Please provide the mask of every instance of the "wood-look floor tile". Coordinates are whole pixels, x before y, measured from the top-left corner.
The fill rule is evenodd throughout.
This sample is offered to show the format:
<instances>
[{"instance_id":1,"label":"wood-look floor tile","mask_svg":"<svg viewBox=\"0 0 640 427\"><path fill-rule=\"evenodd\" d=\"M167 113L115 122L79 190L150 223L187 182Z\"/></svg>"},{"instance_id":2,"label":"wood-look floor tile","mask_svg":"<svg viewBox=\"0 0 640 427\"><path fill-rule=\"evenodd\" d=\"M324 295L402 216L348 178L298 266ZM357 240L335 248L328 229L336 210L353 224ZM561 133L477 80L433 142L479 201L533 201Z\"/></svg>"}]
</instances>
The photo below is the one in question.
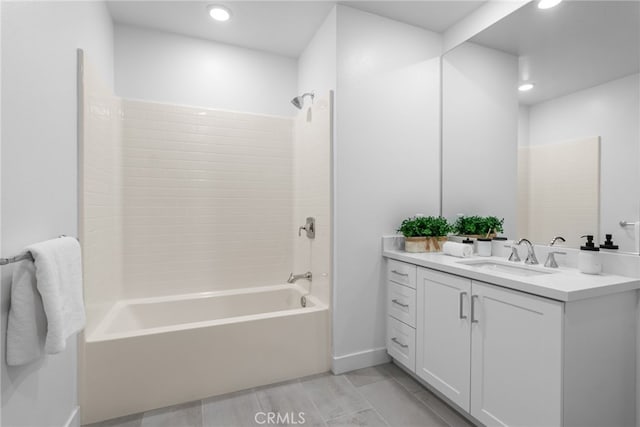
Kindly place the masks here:
<instances>
[{"instance_id":1,"label":"wood-look floor tile","mask_svg":"<svg viewBox=\"0 0 640 427\"><path fill-rule=\"evenodd\" d=\"M252 390L229 394L204 400L202 401L203 423L204 427L226 427L230 426L239 427L243 427L260 425L256 420L256 416L261 410L256 394Z\"/></svg>"},{"instance_id":2,"label":"wood-look floor tile","mask_svg":"<svg viewBox=\"0 0 640 427\"><path fill-rule=\"evenodd\" d=\"M328 421L327 424L330 427L388 427L389 425L372 409L367 409L356 413L347 415Z\"/></svg>"},{"instance_id":3,"label":"wood-look floor tile","mask_svg":"<svg viewBox=\"0 0 640 427\"><path fill-rule=\"evenodd\" d=\"M371 407L368 403L360 394L357 390L343 375L339 376L325 376L300 382L309 397L318 409L324 420L329 420L360 411Z\"/></svg>"},{"instance_id":4,"label":"wood-look floor tile","mask_svg":"<svg viewBox=\"0 0 640 427\"><path fill-rule=\"evenodd\" d=\"M84 425L83 427L140 427L142 422L142 414L136 414L128 416L121 417L101 422Z\"/></svg>"},{"instance_id":5,"label":"wood-look floor tile","mask_svg":"<svg viewBox=\"0 0 640 427\"><path fill-rule=\"evenodd\" d=\"M203 427L201 400L189 403L183 404L146 412L143 417L141 427Z\"/></svg>"},{"instance_id":6,"label":"wood-look floor tile","mask_svg":"<svg viewBox=\"0 0 640 427\"><path fill-rule=\"evenodd\" d=\"M384 380L389 378L390 374L385 367L387 365L378 365L357 370L346 373L345 375L348 379L355 387L360 387L369 384Z\"/></svg>"},{"instance_id":7,"label":"wood-look floor tile","mask_svg":"<svg viewBox=\"0 0 640 427\"><path fill-rule=\"evenodd\" d=\"M384 365L383 366L395 380L399 382L402 386L410 392L414 393L423 389L423 386L420 384L400 368L391 362L390 364Z\"/></svg>"},{"instance_id":8,"label":"wood-look floor tile","mask_svg":"<svg viewBox=\"0 0 640 427\"><path fill-rule=\"evenodd\" d=\"M294 383L286 383L272 387L262 388L255 391L262 411L266 413L274 413L283 417L288 417L288 422L282 422L277 425L296 425L303 424L306 426L326 426L320 414L306 394L303 387L298 381Z\"/></svg>"},{"instance_id":9,"label":"wood-look floor tile","mask_svg":"<svg viewBox=\"0 0 640 427\"><path fill-rule=\"evenodd\" d=\"M473 427L473 424L466 419L455 410L427 389L423 389L414 394L414 396L424 403L439 415L452 427Z\"/></svg>"},{"instance_id":10,"label":"wood-look floor tile","mask_svg":"<svg viewBox=\"0 0 640 427\"><path fill-rule=\"evenodd\" d=\"M411 427L415 426L428 427L448 427L444 420L433 411L420 401L393 379L388 379L363 386L358 389L362 394L371 404L376 411L391 425L395 427Z\"/></svg>"}]
</instances>

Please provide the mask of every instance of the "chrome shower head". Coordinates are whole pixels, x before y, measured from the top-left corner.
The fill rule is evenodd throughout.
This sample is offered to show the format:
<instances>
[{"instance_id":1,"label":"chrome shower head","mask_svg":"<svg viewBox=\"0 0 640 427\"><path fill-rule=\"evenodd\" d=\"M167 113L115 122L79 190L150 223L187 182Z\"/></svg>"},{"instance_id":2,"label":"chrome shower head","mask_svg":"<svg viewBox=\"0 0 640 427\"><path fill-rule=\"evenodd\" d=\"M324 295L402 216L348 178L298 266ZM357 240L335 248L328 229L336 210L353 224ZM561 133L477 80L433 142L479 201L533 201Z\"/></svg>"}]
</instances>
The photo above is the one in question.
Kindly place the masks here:
<instances>
[{"instance_id":1,"label":"chrome shower head","mask_svg":"<svg viewBox=\"0 0 640 427\"><path fill-rule=\"evenodd\" d=\"M308 96L312 98L312 102L314 98L314 93L312 92L308 92L310 93L305 93L302 95L294 97L291 101L291 102L296 108L301 109L302 109L303 104L304 100L304 97Z\"/></svg>"}]
</instances>

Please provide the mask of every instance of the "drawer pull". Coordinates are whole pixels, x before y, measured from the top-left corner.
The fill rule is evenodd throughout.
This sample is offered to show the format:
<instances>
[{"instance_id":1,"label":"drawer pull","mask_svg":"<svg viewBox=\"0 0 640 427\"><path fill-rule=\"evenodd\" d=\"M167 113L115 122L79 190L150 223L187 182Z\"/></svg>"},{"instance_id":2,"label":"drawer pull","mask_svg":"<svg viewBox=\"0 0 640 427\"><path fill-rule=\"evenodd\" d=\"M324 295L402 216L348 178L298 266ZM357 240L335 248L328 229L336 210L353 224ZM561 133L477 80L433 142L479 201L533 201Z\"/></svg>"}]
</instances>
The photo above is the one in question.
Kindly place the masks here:
<instances>
[{"instance_id":1,"label":"drawer pull","mask_svg":"<svg viewBox=\"0 0 640 427\"><path fill-rule=\"evenodd\" d=\"M396 299L393 299L392 302L393 303L398 305L404 308L408 308L409 306L409 304L404 304L400 302Z\"/></svg>"},{"instance_id":2,"label":"drawer pull","mask_svg":"<svg viewBox=\"0 0 640 427\"><path fill-rule=\"evenodd\" d=\"M471 298L471 323L476 323L480 322L475 318L475 301L480 297L477 295L472 295Z\"/></svg>"},{"instance_id":3,"label":"drawer pull","mask_svg":"<svg viewBox=\"0 0 640 427\"><path fill-rule=\"evenodd\" d=\"M466 319L467 317L467 316L463 314L463 300L465 295L466 297L467 293L468 292L461 292L459 296L459 318L462 319Z\"/></svg>"},{"instance_id":4,"label":"drawer pull","mask_svg":"<svg viewBox=\"0 0 640 427\"><path fill-rule=\"evenodd\" d=\"M406 344L401 343L396 337L394 337L390 339L392 341L398 345L403 348L408 348L408 345Z\"/></svg>"},{"instance_id":5,"label":"drawer pull","mask_svg":"<svg viewBox=\"0 0 640 427\"><path fill-rule=\"evenodd\" d=\"M400 276L404 276L407 277L410 275L407 273L403 273L396 270L391 270L391 272Z\"/></svg>"}]
</instances>

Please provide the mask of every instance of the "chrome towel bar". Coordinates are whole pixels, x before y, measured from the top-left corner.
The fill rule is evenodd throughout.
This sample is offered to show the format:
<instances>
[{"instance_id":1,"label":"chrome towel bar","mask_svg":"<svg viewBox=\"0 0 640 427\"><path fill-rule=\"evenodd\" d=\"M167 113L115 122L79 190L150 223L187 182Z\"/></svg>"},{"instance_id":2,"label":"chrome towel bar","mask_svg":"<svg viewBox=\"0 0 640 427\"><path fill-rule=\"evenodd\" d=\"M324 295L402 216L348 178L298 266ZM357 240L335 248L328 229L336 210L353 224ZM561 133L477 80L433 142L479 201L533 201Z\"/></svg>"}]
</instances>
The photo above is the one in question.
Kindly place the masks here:
<instances>
[{"instance_id":1,"label":"chrome towel bar","mask_svg":"<svg viewBox=\"0 0 640 427\"><path fill-rule=\"evenodd\" d=\"M2 266L24 260L29 260L33 261L33 259L32 255L28 252L24 252L16 256L8 258L0 258L0 266Z\"/></svg>"},{"instance_id":2,"label":"chrome towel bar","mask_svg":"<svg viewBox=\"0 0 640 427\"><path fill-rule=\"evenodd\" d=\"M33 256L28 252L24 252L20 254L12 257L6 258L0 258L0 266L3 266L8 264L15 263L20 261L27 260L34 261ZM63 235L62 235L58 237L67 237Z\"/></svg>"}]
</instances>

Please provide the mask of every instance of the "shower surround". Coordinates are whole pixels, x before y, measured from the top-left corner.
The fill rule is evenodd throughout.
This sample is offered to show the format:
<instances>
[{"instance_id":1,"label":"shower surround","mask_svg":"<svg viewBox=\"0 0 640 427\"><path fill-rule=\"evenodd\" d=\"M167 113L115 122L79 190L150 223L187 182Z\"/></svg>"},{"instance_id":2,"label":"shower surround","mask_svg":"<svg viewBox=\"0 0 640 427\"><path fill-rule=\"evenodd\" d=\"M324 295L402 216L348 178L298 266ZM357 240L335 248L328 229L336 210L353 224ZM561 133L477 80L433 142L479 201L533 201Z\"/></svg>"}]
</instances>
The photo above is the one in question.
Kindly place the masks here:
<instances>
[{"instance_id":1,"label":"shower surround","mask_svg":"<svg viewBox=\"0 0 640 427\"><path fill-rule=\"evenodd\" d=\"M303 110L297 119L121 99L108 92L80 54L82 140L80 144L81 208L80 238L84 248L85 292L88 320L81 351L81 393L83 424L328 370L330 366L330 173L331 97L319 98L312 108ZM318 218L317 238L313 241L297 236L297 229L308 215ZM313 271L313 283L302 280L293 285L283 285L290 272ZM298 300L307 293L309 304L303 309Z\"/></svg>"}]
</instances>

